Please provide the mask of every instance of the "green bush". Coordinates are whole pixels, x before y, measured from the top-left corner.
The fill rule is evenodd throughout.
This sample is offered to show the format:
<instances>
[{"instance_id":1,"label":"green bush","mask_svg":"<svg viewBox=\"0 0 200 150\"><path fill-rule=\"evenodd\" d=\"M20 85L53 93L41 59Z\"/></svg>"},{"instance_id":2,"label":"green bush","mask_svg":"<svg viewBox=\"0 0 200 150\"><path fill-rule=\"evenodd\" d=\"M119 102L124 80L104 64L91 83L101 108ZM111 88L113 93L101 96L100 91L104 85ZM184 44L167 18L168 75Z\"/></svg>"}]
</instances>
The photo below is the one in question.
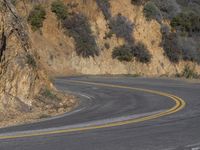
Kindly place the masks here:
<instances>
[{"instance_id":1,"label":"green bush","mask_svg":"<svg viewBox=\"0 0 200 150\"><path fill-rule=\"evenodd\" d=\"M88 20L87 17L82 14L74 14L72 15L63 21L63 27L66 29L67 33L68 34L73 37L75 41L76 51L78 55L84 57L88 57L93 56L91 57L98 56L99 54L99 49L96 42L94 35L93 36L92 31Z\"/></svg>"},{"instance_id":2,"label":"green bush","mask_svg":"<svg viewBox=\"0 0 200 150\"><path fill-rule=\"evenodd\" d=\"M157 7L160 11L160 13L162 16L162 18L171 20L173 17L177 15L180 11L181 10L179 5L177 4L176 0L151 0Z\"/></svg>"},{"instance_id":3,"label":"green bush","mask_svg":"<svg viewBox=\"0 0 200 150\"><path fill-rule=\"evenodd\" d=\"M131 3L134 5L140 5L144 4L147 0L131 0Z\"/></svg>"},{"instance_id":4,"label":"green bush","mask_svg":"<svg viewBox=\"0 0 200 150\"><path fill-rule=\"evenodd\" d=\"M33 56L29 54L27 54L26 57L26 63L31 66L31 67L36 68L37 66L36 62Z\"/></svg>"},{"instance_id":5,"label":"green bush","mask_svg":"<svg viewBox=\"0 0 200 150\"><path fill-rule=\"evenodd\" d=\"M200 52L198 48L199 47L198 42L199 41L195 41L192 37L183 37L181 36L177 33L170 33L167 31L163 31L162 34L163 34L162 39L162 45L165 52L165 54L169 59L170 61L174 63L178 63L181 60L195 62L199 64L200 64Z\"/></svg>"},{"instance_id":6,"label":"green bush","mask_svg":"<svg viewBox=\"0 0 200 150\"><path fill-rule=\"evenodd\" d=\"M120 61L127 61L128 62L132 60L133 58L133 56L131 52L131 47L126 45L125 45L118 47L114 48L112 55L112 56L114 59L118 59Z\"/></svg>"},{"instance_id":7,"label":"green bush","mask_svg":"<svg viewBox=\"0 0 200 150\"><path fill-rule=\"evenodd\" d=\"M111 8L110 4L110 0L96 0L98 7L100 8L106 19L107 20L109 20L111 17L110 6Z\"/></svg>"},{"instance_id":8,"label":"green bush","mask_svg":"<svg viewBox=\"0 0 200 150\"><path fill-rule=\"evenodd\" d=\"M184 61L190 61L200 63L200 51L198 50L199 44L198 44L199 42L195 40L191 37L184 37L180 36L178 39L178 43L177 43L179 48L180 48L182 52L182 56Z\"/></svg>"},{"instance_id":9,"label":"green bush","mask_svg":"<svg viewBox=\"0 0 200 150\"><path fill-rule=\"evenodd\" d=\"M139 43L135 45L128 45L128 44L118 47L114 48L112 55L112 57L118 59L120 61L125 61L129 62L130 61L134 58L136 58L136 60L142 63L147 63L151 61L152 56L149 52L146 47L143 43Z\"/></svg>"},{"instance_id":10,"label":"green bush","mask_svg":"<svg viewBox=\"0 0 200 150\"><path fill-rule=\"evenodd\" d=\"M148 21L149 20L155 19L159 21L161 20L161 16L160 11L157 7L153 2L150 1L146 3L143 10L144 14Z\"/></svg>"},{"instance_id":11,"label":"green bush","mask_svg":"<svg viewBox=\"0 0 200 150\"><path fill-rule=\"evenodd\" d=\"M200 5L200 1L198 0L176 0L179 4L185 7L189 6L194 3L195 3L199 5Z\"/></svg>"},{"instance_id":12,"label":"green bush","mask_svg":"<svg viewBox=\"0 0 200 150\"><path fill-rule=\"evenodd\" d=\"M48 98L54 100L58 100L58 97L47 88L43 89L42 88L41 95L44 96L46 98Z\"/></svg>"},{"instance_id":13,"label":"green bush","mask_svg":"<svg viewBox=\"0 0 200 150\"><path fill-rule=\"evenodd\" d=\"M189 31L192 26L191 22L189 18L191 17L187 15L189 14L184 13L180 13L180 14L173 18L171 22L171 26L174 28L184 31Z\"/></svg>"},{"instance_id":14,"label":"green bush","mask_svg":"<svg viewBox=\"0 0 200 150\"><path fill-rule=\"evenodd\" d=\"M28 21L30 25L31 24L33 32L34 31L35 31L41 28L42 26L43 28L43 21L45 20L46 12L44 8L40 5L36 5L31 11L28 17Z\"/></svg>"},{"instance_id":15,"label":"green bush","mask_svg":"<svg viewBox=\"0 0 200 150\"><path fill-rule=\"evenodd\" d=\"M123 38L127 41L126 42L130 43L134 43L132 42L134 41L132 36L134 25L133 23L124 16L123 16L120 14L116 15L118 16L113 17L110 21L109 25L111 32L111 33L115 33L117 37Z\"/></svg>"},{"instance_id":16,"label":"green bush","mask_svg":"<svg viewBox=\"0 0 200 150\"><path fill-rule=\"evenodd\" d=\"M51 4L51 11L54 12L59 20L63 20L67 18L68 16L68 7L64 5L64 3L59 0L55 1Z\"/></svg>"},{"instance_id":17,"label":"green bush","mask_svg":"<svg viewBox=\"0 0 200 150\"><path fill-rule=\"evenodd\" d=\"M172 19L171 24L171 25L174 29L179 30L183 32L184 32L184 31L193 33L198 32L200 32L200 15L195 14L197 13L191 12L185 12L183 13L184 12L180 13Z\"/></svg>"},{"instance_id":18,"label":"green bush","mask_svg":"<svg viewBox=\"0 0 200 150\"><path fill-rule=\"evenodd\" d=\"M163 48L165 52L165 54L169 59L170 61L174 63L178 63L182 58L182 54L181 50L178 46L178 39L177 34L173 33L169 33L171 34L163 34L162 41Z\"/></svg>"},{"instance_id":19,"label":"green bush","mask_svg":"<svg viewBox=\"0 0 200 150\"><path fill-rule=\"evenodd\" d=\"M16 6L17 0L11 0L11 2L14 6L15 4Z\"/></svg>"},{"instance_id":20,"label":"green bush","mask_svg":"<svg viewBox=\"0 0 200 150\"><path fill-rule=\"evenodd\" d=\"M189 79L195 79L199 78L199 74L198 76L197 72L195 72L194 68L192 68L188 65L186 65L183 70L182 73L177 75L177 77L183 77Z\"/></svg>"},{"instance_id":21,"label":"green bush","mask_svg":"<svg viewBox=\"0 0 200 150\"><path fill-rule=\"evenodd\" d=\"M139 42L139 43L132 47L132 48L131 52L136 59L138 61L144 63L149 63L151 60L152 56L149 52L147 48L143 43Z\"/></svg>"}]
</instances>

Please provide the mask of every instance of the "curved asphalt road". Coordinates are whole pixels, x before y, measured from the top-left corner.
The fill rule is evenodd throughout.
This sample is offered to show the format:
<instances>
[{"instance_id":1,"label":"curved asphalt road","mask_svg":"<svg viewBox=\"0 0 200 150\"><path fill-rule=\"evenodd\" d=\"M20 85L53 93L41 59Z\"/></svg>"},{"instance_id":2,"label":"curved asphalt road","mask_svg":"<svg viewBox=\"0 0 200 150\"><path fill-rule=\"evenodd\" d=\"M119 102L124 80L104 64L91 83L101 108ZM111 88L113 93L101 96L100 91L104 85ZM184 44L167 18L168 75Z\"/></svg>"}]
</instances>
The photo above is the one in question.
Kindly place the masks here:
<instances>
[{"instance_id":1,"label":"curved asphalt road","mask_svg":"<svg viewBox=\"0 0 200 150\"><path fill-rule=\"evenodd\" d=\"M80 106L73 111L62 116L44 120L36 123L0 129L0 150L200 150L200 84L183 81L164 79L150 79L142 78L120 77L91 77L82 77L62 78L56 79L55 84L59 90L74 92L80 100ZM183 105L176 108L172 114L166 116L162 115L159 118L149 117L146 116L156 116L156 114L162 114L171 108L177 105L174 100L161 94L135 90L130 88L139 88L165 92L182 98L187 104L185 108L181 109ZM109 85L125 86L129 88L115 87L81 83L77 82L70 82L78 80L99 83L105 83ZM101 128L81 131L67 132L74 128L78 129L90 127ZM131 123L126 120L138 120L137 123ZM112 124L107 128L103 128L105 124ZM146 121L137 118L147 118ZM38 136L29 136L35 134ZM125 125L117 126L125 123ZM120 121L120 124L115 123ZM6 137L12 137L11 139Z\"/></svg>"}]
</instances>

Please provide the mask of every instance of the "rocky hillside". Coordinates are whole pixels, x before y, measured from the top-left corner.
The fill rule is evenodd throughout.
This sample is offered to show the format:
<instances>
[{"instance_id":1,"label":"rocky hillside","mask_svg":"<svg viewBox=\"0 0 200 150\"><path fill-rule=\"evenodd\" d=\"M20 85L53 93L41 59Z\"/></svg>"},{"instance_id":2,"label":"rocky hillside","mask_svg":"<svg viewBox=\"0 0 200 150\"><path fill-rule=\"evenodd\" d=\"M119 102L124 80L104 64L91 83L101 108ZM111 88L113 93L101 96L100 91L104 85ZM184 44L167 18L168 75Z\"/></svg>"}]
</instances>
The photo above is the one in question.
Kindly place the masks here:
<instances>
[{"instance_id":1,"label":"rocky hillside","mask_svg":"<svg viewBox=\"0 0 200 150\"><path fill-rule=\"evenodd\" d=\"M122 0L45 0L19 1L15 0L15 4L23 19L28 22L30 37L32 42L36 48L42 67L53 75L86 74L136 74L152 76L169 75L180 73L186 68L190 70L194 70L199 73L200 69L198 65L200 61L199 38L199 10L200 6L198 0ZM40 17L33 15L39 12L44 15Z\"/></svg>"},{"instance_id":2,"label":"rocky hillside","mask_svg":"<svg viewBox=\"0 0 200 150\"><path fill-rule=\"evenodd\" d=\"M45 73L39 66L38 59L36 54L36 50L32 45L29 35L27 31L27 26L21 17L16 10L11 1L7 0L0 0L0 20L1 18L0 27L0 115L0 126L3 126L15 123L21 123L29 121L40 118L44 116L65 112L64 111L74 105L73 97L66 97L62 94L58 93L51 84L47 77ZM66 108L61 110L62 107Z\"/></svg>"},{"instance_id":3,"label":"rocky hillside","mask_svg":"<svg viewBox=\"0 0 200 150\"><path fill-rule=\"evenodd\" d=\"M11 120L20 114L26 114L25 118L30 118L31 114L36 118L47 115L61 113L76 103L70 98L58 93L51 84L48 79L53 76L61 76L75 74L133 74L149 76L169 76L174 75L190 77L199 77L200 69L200 5L199 0L0 0L0 88L0 111L2 114L0 120L4 121Z\"/></svg>"}]
</instances>

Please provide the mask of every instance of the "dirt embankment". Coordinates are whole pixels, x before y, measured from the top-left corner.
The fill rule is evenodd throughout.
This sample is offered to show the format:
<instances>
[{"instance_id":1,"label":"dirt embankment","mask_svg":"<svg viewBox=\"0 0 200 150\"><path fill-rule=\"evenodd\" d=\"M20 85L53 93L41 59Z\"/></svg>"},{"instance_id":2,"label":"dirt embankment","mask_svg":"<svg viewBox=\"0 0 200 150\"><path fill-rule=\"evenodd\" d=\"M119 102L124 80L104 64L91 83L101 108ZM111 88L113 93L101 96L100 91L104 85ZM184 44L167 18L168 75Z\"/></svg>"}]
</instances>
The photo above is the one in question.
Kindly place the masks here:
<instances>
[{"instance_id":1,"label":"dirt embankment","mask_svg":"<svg viewBox=\"0 0 200 150\"><path fill-rule=\"evenodd\" d=\"M1 0L0 3L1 8L0 13L0 80L0 127L16 124L27 122L47 116L56 115L68 111L76 105L75 97L66 95L57 91L53 86L49 80L44 70L40 66L36 52L35 54L36 49L32 45L29 34L27 31L27 27L18 13L15 8L9 0Z\"/></svg>"}]
</instances>

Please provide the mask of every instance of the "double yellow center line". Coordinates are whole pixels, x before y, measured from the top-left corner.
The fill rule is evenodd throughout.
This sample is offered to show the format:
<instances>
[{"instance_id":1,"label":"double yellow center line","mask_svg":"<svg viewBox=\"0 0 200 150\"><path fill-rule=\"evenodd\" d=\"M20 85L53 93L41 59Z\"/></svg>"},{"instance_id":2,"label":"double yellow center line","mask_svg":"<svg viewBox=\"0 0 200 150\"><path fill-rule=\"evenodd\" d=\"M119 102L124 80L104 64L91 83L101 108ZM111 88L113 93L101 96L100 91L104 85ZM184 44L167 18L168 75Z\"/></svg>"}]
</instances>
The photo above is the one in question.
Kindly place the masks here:
<instances>
[{"instance_id":1,"label":"double yellow center line","mask_svg":"<svg viewBox=\"0 0 200 150\"><path fill-rule=\"evenodd\" d=\"M20 133L15 135L1 136L0 135L0 139L9 139L22 138L38 136L42 136L55 134L59 134L73 132L90 130L94 129L98 129L112 127L120 126L124 125L137 123L154 119L173 114L179 111L184 108L186 104L185 101L178 97L177 96L162 92L154 90L150 90L141 88L137 88L119 85L108 84L102 83L89 82L83 81L67 80L67 82L77 83L82 84L92 85L105 87L114 88L126 89L131 90L144 92L158 95L170 98L170 100L174 101L175 103L175 105L171 108L167 110L151 115L134 119L127 120L125 121L121 121L99 125L94 125L83 127L67 129L58 130L48 131L43 131L32 133L22 134Z\"/></svg>"}]
</instances>

